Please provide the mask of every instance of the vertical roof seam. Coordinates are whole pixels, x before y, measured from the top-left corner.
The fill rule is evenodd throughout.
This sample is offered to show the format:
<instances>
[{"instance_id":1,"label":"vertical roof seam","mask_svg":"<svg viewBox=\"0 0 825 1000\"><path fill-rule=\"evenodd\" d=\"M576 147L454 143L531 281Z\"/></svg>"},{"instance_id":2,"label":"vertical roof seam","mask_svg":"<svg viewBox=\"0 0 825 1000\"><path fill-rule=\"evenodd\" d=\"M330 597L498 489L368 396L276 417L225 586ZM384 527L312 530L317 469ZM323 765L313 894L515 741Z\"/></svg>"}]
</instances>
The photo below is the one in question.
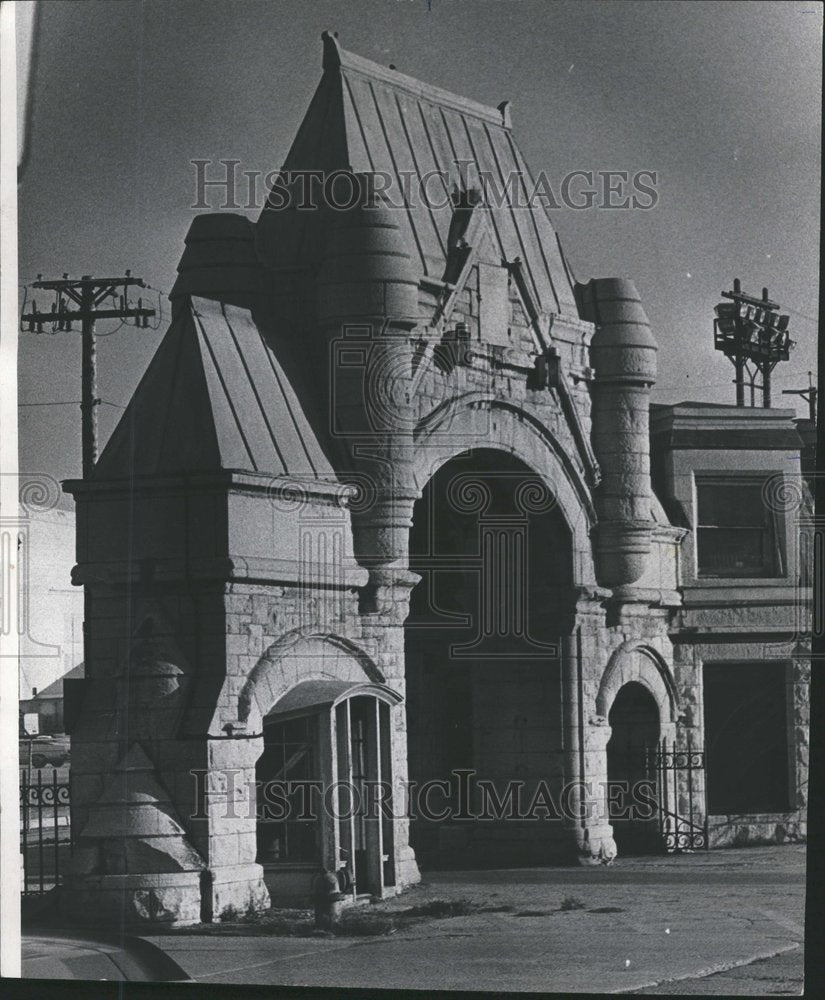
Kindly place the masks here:
<instances>
[{"instance_id":1,"label":"vertical roof seam","mask_svg":"<svg viewBox=\"0 0 825 1000\"><path fill-rule=\"evenodd\" d=\"M236 349L250 388L267 429L275 451L285 474L288 470L287 463L277 441L275 433L249 367L245 353L240 344L230 319L226 312L225 304L221 303L222 314L228 330Z\"/></svg>"},{"instance_id":2,"label":"vertical roof seam","mask_svg":"<svg viewBox=\"0 0 825 1000\"><path fill-rule=\"evenodd\" d=\"M303 436L300 432L294 411L278 371L274 351L270 350L256 324L256 329L262 344L285 405L294 426L313 475L319 476L319 471L313 460Z\"/></svg>"},{"instance_id":3,"label":"vertical roof seam","mask_svg":"<svg viewBox=\"0 0 825 1000\"><path fill-rule=\"evenodd\" d=\"M212 347L206 335L205 329L200 317L193 305L193 314L196 318L199 331L199 338L205 345L223 391L227 404L232 415L237 429L248 455L254 471L259 471L256 462L237 412ZM218 442L218 448L220 453L220 436ZM210 391L207 378L207 393Z\"/></svg>"},{"instance_id":4,"label":"vertical roof seam","mask_svg":"<svg viewBox=\"0 0 825 1000\"><path fill-rule=\"evenodd\" d=\"M398 110L399 118L410 154L419 182L420 188L421 172L417 158L415 154L415 148L411 140L397 93L395 95L395 102ZM438 243L442 253L446 254L446 246L436 223L432 207L427 199L426 209ZM423 194L419 189L418 196L423 201ZM416 107L419 107L419 101L415 101ZM426 263L424 271L426 272Z\"/></svg>"}]
</instances>

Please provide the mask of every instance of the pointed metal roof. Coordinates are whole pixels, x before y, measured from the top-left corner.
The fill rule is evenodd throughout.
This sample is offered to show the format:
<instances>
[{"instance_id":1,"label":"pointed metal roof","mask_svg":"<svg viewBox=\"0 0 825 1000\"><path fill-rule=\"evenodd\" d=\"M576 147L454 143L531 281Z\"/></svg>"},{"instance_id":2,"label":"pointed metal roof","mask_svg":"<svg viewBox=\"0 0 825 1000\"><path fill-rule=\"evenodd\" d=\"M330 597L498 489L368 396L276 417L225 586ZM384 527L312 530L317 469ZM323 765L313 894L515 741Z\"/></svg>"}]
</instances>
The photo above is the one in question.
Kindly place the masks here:
<instances>
[{"instance_id":1,"label":"pointed metal roof","mask_svg":"<svg viewBox=\"0 0 825 1000\"><path fill-rule=\"evenodd\" d=\"M274 476L300 476L335 482L335 474L275 353L263 338L248 309L191 296L172 323L97 464L94 478L115 478L153 474L231 470L265 473Z\"/></svg>"},{"instance_id":2,"label":"pointed metal roof","mask_svg":"<svg viewBox=\"0 0 825 1000\"><path fill-rule=\"evenodd\" d=\"M324 32L323 76L282 169L282 177L290 172L351 170L355 172L385 172L392 180L392 193L419 274L441 280L446 269L447 243L453 209L449 188L453 180L460 180L456 161L469 161L503 193L512 182L524 207L533 189L532 176L516 143L509 122L509 105L494 109L414 79L339 48L337 39ZM577 315L572 280L557 237L545 209L539 203L526 208L515 204L511 189L501 205L488 205L491 227L499 256L509 262L521 259L529 289L541 312ZM267 260L278 268L318 262L323 248L325 213L287 208L265 207L258 223ZM419 182L428 176L429 198L419 197Z\"/></svg>"}]
</instances>

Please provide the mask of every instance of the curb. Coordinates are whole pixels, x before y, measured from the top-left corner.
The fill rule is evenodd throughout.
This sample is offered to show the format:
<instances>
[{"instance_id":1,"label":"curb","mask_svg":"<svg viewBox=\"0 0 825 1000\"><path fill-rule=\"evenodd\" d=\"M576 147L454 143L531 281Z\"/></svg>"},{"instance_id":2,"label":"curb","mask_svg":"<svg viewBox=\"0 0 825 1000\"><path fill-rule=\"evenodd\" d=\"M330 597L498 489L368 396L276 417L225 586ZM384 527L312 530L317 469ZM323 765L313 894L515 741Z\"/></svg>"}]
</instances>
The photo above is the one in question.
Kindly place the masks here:
<instances>
[{"instance_id":1,"label":"curb","mask_svg":"<svg viewBox=\"0 0 825 1000\"><path fill-rule=\"evenodd\" d=\"M697 972L664 979L655 980L610 992L614 994L634 994L641 990L681 982L705 979L717 974L744 967L782 955L803 948L801 942L763 953L738 961L719 963Z\"/></svg>"}]
</instances>

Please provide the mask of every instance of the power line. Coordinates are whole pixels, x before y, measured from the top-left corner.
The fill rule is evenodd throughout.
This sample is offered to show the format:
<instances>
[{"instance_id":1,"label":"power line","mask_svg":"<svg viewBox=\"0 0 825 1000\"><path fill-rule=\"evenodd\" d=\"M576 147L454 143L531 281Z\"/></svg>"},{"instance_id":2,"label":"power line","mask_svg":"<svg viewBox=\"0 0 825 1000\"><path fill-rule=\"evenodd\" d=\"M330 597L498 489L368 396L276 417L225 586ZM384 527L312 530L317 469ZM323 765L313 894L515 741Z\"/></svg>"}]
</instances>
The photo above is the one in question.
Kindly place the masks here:
<instances>
[{"instance_id":1,"label":"power line","mask_svg":"<svg viewBox=\"0 0 825 1000\"><path fill-rule=\"evenodd\" d=\"M73 405L82 405L81 401L76 400L72 401L55 401L33 402L29 402L17 403L18 407L52 406ZM125 406L103 399L98 399L98 403L102 405L107 405L121 409L125 409Z\"/></svg>"},{"instance_id":2,"label":"power line","mask_svg":"<svg viewBox=\"0 0 825 1000\"><path fill-rule=\"evenodd\" d=\"M675 391L688 388L692 389L725 388L734 383L733 380L723 383L703 384L688 382L670 385L664 385L654 384L653 389L660 391L667 391L671 390ZM786 381L797 380L803 376L800 373L788 372L776 377L774 381ZM684 378L689 379L688 374Z\"/></svg>"}]
</instances>

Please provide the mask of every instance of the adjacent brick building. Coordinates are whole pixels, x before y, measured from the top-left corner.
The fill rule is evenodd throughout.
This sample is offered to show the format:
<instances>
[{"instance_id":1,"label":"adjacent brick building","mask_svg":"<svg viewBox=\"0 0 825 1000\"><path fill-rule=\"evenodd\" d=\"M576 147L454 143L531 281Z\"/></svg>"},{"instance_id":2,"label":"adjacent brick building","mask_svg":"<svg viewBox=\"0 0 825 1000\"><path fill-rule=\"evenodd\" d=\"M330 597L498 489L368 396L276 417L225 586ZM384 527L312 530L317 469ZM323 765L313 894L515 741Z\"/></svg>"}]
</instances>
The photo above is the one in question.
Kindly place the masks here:
<instances>
[{"instance_id":1,"label":"adjacent brick building","mask_svg":"<svg viewBox=\"0 0 825 1000\"><path fill-rule=\"evenodd\" d=\"M382 896L416 882L420 865L609 862L618 850L655 849L681 831L694 847L712 841L804 836L807 757L806 584L796 525L805 509L793 412L695 404L650 407L657 347L635 287L620 277L575 284L545 209L514 204L529 175L511 129L507 105L491 109L353 56L325 34L323 76L285 163L281 187L256 222L223 212L194 219L179 268L171 326L89 480L66 483L78 506L77 582L85 590L86 686L72 745L74 868L63 899L74 915L125 913L128 920L189 922L309 898L318 869L339 872L346 892ZM668 793L668 814L628 821L610 812L608 782L649 778ZM332 791L320 816L264 814L261 788L283 780L315 782ZM326 193L359 195L348 209L298 206L296 171L338 177ZM382 781L392 787L392 809L340 809L342 790ZM465 793L430 784L429 816L408 808L410 783L469 780ZM692 768L662 769L666 752L699 751ZM515 781L532 814L508 816L507 800ZM497 177L504 199L490 199L474 177ZM397 193L429 176L428 198Z\"/></svg>"}]
</instances>

